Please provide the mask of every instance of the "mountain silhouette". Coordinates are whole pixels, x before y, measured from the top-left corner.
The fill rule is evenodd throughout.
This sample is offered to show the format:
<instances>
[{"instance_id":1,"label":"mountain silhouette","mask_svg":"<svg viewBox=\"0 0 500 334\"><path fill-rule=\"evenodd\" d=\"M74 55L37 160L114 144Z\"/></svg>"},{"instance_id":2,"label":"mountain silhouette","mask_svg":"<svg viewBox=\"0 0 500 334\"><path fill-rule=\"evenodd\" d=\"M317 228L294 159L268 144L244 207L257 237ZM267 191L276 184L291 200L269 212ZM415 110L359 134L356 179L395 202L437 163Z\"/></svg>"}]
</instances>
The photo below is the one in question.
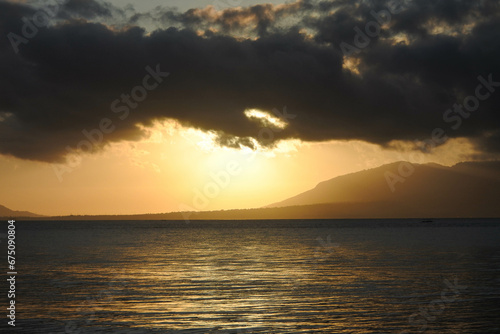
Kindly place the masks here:
<instances>
[{"instance_id":1,"label":"mountain silhouette","mask_svg":"<svg viewBox=\"0 0 500 334\"><path fill-rule=\"evenodd\" d=\"M366 170L339 176L322 182L312 189L279 202L274 203L263 208L191 212L176 212L152 214L118 215L80 215L44 217L28 212L12 211L0 205L0 217L31 217L42 220L227 220L299 219L331 219L354 218L358 219L385 218L500 218L500 160L488 162L463 162L450 167L434 164L411 164L407 162L397 162Z\"/></svg>"},{"instance_id":2,"label":"mountain silhouette","mask_svg":"<svg viewBox=\"0 0 500 334\"><path fill-rule=\"evenodd\" d=\"M470 162L460 163L451 167L447 167L436 164L410 164L406 162L398 162L362 171L341 176L319 183L315 188L279 202L266 206L270 208L325 204L335 204L339 209L342 204L355 206L357 210L366 211L357 213L369 219L370 214L377 216L393 217L395 212L403 217L500 217L500 162ZM379 207L372 205L379 202Z\"/></svg>"},{"instance_id":3,"label":"mountain silhouette","mask_svg":"<svg viewBox=\"0 0 500 334\"><path fill-rule=\"evenodd\" d=\"M0 205L0 217L15 218L19 218L17 217L24 218L28 218L41 217L43 216L37 214L26 211L17 211L9 209L6 207L2 205Z\"/></svg>"}]
</instances>

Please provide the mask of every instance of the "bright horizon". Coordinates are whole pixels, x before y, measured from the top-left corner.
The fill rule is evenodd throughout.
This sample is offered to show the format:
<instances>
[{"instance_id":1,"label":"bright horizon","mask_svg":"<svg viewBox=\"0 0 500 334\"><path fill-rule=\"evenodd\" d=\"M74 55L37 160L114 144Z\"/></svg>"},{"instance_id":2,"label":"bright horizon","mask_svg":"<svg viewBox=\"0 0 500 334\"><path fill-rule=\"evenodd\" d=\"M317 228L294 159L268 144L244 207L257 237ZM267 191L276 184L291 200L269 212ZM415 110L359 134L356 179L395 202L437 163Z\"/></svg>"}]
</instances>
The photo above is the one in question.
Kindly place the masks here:
<instances>
[{"instance_id":1,"label":"bright horizon","mask_svg":"<svg viewBox=\"0 0 500 334\"><path fill-rule=\"evenodd\" d=\"M260 5L261 1L148 1L137 3L127 0L96 1L90 8L75 2L62 6L11 0L2 4L17 15L2 17L3 29L10 33L0 46L5 59L0 84L8 94L0 100L0 204L10 209L46 215L81 215L132 214L257 208L288 198L315 187L320 181L398 161L452 165L465 161L495 160L500 158L498 111L500 93L495 92L500 76L493 66L498 63L493 50L491 57L475 44L478 38L495 41L487 32L494 19L477 13L495 12L469 6L456 16L435 10L426 20L415 22L406 19L418 6L364 8L338 2L270 1ZM49 19L27 37L22 17L34 17L42 10ZM371 37L359 38L359 26ZM343 10L350 13L348 24L342 16ZM447 51L448 59L436 56ZM423 142L436 147L420 147Z\"/></svg>"},{"instance_id":2,"label":"bright horizon","mask_svg":"<svg viewBox=\"0 0 500 334\"><path fill-rule=\"evenodd\" d=\"M44 215L87 215L159 213L194 210L198 211L257 208L280 201L312 188L318 183L338 176L402 160L421 163L433 162L448 166L464 161L474 153L472 146L464 140L456 140L434 150L433 154L424 155L418 151L403 152L387 149L361 141L333 141L318 143L310 143L292 140L282 142L274 149L258 151L218 147L206 132L182 127L171 121L148 128L148 139L112 144L99 153L70 156L72 162L63 164L26 161L2 155L0 169L3 180L3 189L7 190L0 195L0 203L13 210L28 211ZM225 182L225 175L229 175L229 182ZM200 202L200 197L207 199Z\"/></svg>"}]
</instances>

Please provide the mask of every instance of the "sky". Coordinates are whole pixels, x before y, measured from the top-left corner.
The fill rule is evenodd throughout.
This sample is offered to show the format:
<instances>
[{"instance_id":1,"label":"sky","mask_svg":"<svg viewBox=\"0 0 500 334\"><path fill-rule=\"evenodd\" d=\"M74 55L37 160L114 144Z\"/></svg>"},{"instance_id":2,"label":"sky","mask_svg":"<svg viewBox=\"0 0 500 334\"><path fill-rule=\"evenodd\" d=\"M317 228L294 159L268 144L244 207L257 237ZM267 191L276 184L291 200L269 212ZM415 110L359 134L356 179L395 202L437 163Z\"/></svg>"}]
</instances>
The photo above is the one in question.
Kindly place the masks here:
<instances>
[{"instance_id":1,"label":"sky","mask_svg":"<svg viewBox=\"0 0 500 334\"><path fill-rule=\"evenodd\" d=\"M497 1L407 0L345 1L341 0L255 1L226 0L204 1L102 1L92 0L12 1L0 1L0 204L14 210L26 210L46 215L155 213L190 210L210 210L259 207L291 197L333 177L402 160L418 163L434 162L449 166L462 161L499 159L500 146L500 5Z\"/></svg>"}]
</instances>

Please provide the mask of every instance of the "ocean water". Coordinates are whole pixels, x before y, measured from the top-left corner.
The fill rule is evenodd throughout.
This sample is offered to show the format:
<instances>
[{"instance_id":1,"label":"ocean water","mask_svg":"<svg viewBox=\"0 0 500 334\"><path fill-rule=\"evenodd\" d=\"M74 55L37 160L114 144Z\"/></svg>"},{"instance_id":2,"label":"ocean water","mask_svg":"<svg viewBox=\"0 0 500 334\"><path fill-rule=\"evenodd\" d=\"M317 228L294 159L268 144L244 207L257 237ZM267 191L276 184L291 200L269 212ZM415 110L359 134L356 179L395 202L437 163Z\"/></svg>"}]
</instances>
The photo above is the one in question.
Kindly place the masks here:
<instances>
[{"instance_id":1,"label":"ocean water","mask_svg":"<svg viewBox=\"0 0 500 334\"><path fill-rule=\"evenodd\" d=\"M5 315L0 331L9 333L360 333L500 333L500 220L436 220L424 223L417 220L323 220L314 221L162 222L158 221L16 222L16 327L7 326ZM6 242L1 242L2 263L6 263Z\"/></svg>"}]
</instances>

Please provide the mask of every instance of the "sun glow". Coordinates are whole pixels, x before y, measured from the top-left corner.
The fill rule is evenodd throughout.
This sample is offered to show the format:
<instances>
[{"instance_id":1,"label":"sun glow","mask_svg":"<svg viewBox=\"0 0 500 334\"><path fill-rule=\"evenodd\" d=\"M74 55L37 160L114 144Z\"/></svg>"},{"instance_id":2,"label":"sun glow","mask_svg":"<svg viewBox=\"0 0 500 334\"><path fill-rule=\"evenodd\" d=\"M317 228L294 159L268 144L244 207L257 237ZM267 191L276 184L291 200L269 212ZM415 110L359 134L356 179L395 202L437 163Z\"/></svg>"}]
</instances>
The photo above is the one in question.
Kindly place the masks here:
<instances>
[{"instance_id":1,"label":"sun glow","mask_svg":"<svg viewBox=\"0 0 500 334\"><path fill-rule=\"evenodd\" d=\"M221 147L217 140L217 133L187 127L172 119L163 119L150 126L138 125L144 136L140 141L122 141L109 144L99 152L91 154L75 154L63 165L25 161L0 155L0 173L5 176L3 186L4 192L0 193L0 203L12 209L21 209L48 215L64 214L116 214L153 213L179 211L180 207L198 210L241 209L264 206L287 198L312 188L318 183L336 176L377 166L395 161L412 159L411 147L405 148L404 143L394 143L399 149L387 149L361 141L333 141L318 143L310 143L297 140L281 140L273 148ZM453 139L418 163L433 162L449 165L468 158L459 154L474 154L473 144ZM280 119L260 110L251 109L244 114L260 123L279 127L287 126ZM53 166L66 169L59 181ZM203 205L196 205L200 193L205 198ZM24 203L32 203L28 208Z\"/></svg>"},{"instance_id":2,"label":"sun glow","mask_svg":"<svg viewBox=\"0 0 500 334\"><path fill-rule=\"evenodd\" d=\"M251 120L256 120L260 122L263 126L268 127L273 127L279 129L285 129L288 124L279 118L271 115L269 112L264 111L256 109L246 109L244 112L245 116Z\"/></svg>"}]
</instances>

